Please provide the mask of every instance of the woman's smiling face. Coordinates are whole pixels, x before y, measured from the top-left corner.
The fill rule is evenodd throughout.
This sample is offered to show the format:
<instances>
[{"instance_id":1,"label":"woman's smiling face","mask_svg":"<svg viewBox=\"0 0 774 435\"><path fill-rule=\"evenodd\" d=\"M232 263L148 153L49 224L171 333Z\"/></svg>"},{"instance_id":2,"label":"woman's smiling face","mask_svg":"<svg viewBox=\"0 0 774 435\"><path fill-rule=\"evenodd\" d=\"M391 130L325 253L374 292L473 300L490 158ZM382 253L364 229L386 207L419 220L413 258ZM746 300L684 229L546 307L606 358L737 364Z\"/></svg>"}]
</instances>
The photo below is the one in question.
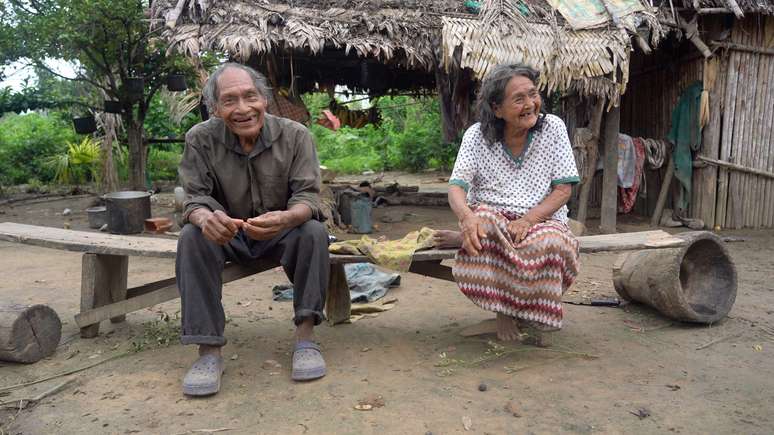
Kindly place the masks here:
<instances>
[{"instance_id":1,"label":"woman's smiling face","mask_svg":"<svg viewBox=\"0 0 774 435\"><path fill-rule=\"evenodd\" d=\"M505 89L502 102L494 105L494 112L496 116L504 121L508 127L515 128L519 130L532 128L537 122L542 102L539 91L533 82L529 78L522 76L514 76L508 82Z\"/></svg>"}]
</instances>

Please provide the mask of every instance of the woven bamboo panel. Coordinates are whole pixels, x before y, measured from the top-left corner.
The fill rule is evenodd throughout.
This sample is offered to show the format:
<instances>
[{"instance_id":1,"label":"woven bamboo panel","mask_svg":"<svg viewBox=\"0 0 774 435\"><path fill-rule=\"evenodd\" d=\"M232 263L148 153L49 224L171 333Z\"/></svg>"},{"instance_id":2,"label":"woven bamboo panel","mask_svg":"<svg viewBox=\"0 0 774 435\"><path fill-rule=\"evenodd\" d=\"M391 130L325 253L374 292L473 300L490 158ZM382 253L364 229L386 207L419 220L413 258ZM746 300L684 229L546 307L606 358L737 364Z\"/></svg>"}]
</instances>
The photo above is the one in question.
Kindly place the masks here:
<instances>
[{"instance_id":1,"label":"woven bamboo panel","mask_svg":"<svg viewBox=\"0 0 774 435\"><path fill-rule=\"evenodd\" d=\"M442 61L445 68L452 67L454 48L462 46L461 67L472 69L478 78L484 77L492 67L500 63L525 63L541 71L541 88L551 91L575 89L586 95L605 95L615 99L625 90L626 81L618 82L604 78L612 76L612 72L620 72L622 77L628 77L630 40L617 30L574 31L557 28L547 24L534 23L520 32L515 29L509 34L504 36L477 20L443 17L443 54Z\"/></svg>"}]
</instances>

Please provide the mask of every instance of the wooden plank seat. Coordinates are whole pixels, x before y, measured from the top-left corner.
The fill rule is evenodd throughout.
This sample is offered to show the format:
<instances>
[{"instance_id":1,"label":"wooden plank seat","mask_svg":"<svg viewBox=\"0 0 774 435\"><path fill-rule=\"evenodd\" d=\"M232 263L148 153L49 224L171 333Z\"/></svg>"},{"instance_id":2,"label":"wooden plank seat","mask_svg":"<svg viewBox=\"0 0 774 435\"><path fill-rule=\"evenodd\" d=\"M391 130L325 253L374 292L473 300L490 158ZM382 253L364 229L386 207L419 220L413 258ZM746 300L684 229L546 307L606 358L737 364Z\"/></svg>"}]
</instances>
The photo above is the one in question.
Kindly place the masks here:
<instances>
[{"instance_id":1,"label":"wooden plank seat","mask_svg":"<svg viewBox=\"0 0 774 435\"><path fill-rule=\"evenodd\" d=\"M126 314L177 298L179 294L174 277L127 289L128 257L135 256L165 258L175 258L177 240L168 238L114 235L97 232L77 231L7 222L1 222L0 227L0 240L71 251L82 252L81 311L74 317L84 339L94 337L98 334L100 321L109 319L115 323L123 321ZM687 242L663 231L657 230L631 233L579 237L581 252L586 253L642 249L651 249L681 246ZM370 262L368 257L360 255L345 255L331 254L331 272L325 306L326 317L331 324L342 323L350 318L350 298L343 265L347 263ZM452 281L451 267L441 264L442 260L453 259L456 253L456 249L419 251L414 254L410 271L431 277ZM226 265L223 274L223 284L276 267L278 263L267 260L260 260L249 266L232 263Z\"/></svg>"}]
</instances>

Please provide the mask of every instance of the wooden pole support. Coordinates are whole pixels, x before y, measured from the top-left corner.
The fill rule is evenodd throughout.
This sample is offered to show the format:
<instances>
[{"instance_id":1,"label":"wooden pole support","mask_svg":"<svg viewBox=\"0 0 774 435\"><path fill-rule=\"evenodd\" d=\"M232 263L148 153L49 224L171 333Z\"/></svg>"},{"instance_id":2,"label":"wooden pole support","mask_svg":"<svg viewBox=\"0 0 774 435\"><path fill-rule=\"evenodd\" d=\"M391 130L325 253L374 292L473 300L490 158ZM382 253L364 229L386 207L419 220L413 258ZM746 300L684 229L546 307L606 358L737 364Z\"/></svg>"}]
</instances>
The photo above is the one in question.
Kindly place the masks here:
<instances>
[{"instance_id":1,"label":"wooden pole support","mask_svg":"<svg viewBox=\"0 0 774 435\"><path fill-rule=\"evenodd\" d=\"M349 289L343 264L331 264L330 268L329 283L326 296L325 307L325 311L328 322L332 326L339 323L349 322L350 316L351 303Z\"/></svg>"},{"instance_id":2,"label":"wooden pole support","mask_svg":"<svg viewBox=\"0 0 774 435\"><path fill-rule=\"evenodd\" d=\"M82 258L81 305L81 313L92 309L125 299L127 287L128 261L128 256L85 253ZM97 336L99 332L99 322L81 328L81 338L92 338ZM123 321L125 316L121 314L110 318L115 322Z\"/></svg>"},{"instance_id":3,"label":"wooden pole support","mask_svg":"<svg viewBox=\"0 0 774 435\"><path fill-rule=\"evenodd\" d=\"M605 148L603 181L600 230L607 234L616 232L618 174L617 176L618 162L618 139L620 123L620 106L614 106L607 114L605 118L604 139L604 150Z\"/></svg>"},{"instance_id":4,"label":"wooden pole support","mask_svg":"<svg viewBox=\"0 0 774 435\"><path fill-rule=\"evenodd\" d=\"M587 219L588 205L591 186L596 170L597 163L602 116L604 111L605 101L603 97L597 97L593 107L593 110L589 125L592 133L592 139L588 145L586 166L584 172L578 200L579 205L577 219L580 223L585 225Z\"/></svg>"}]
</instances>

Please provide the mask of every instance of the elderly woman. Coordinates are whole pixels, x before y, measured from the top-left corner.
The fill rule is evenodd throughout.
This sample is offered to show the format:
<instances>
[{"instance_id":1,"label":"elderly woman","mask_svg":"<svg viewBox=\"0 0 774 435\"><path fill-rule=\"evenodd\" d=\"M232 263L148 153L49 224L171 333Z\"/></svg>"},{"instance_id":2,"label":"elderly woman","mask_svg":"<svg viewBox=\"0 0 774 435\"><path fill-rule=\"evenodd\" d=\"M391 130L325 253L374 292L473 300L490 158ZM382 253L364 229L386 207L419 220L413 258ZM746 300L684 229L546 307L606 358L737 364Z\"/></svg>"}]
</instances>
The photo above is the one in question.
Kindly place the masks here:
<instances>
[{"instance_id":1,"label":"elderly woman","mask_svg":"<svg viewBox=\"0 0 774 435\"><path fill-rule=\"evenodd\" d=\"M481 86L478 102L479 123L472 125L464 135L449 184L449 202L460 223L461 247L452 273L462 292L478 306L497 313L497 336L502 341L520 340L522 328L535 328L541 331L559 330L562 325L562 295L573 282L578 272L578 243L569 230L566 204L571 194L571 184L578 183L579 179L565 125L559 117L541 113L542 101L536 85L539 73L524 65L500 65L488 74Z\"/></svg>"}]
</instances>

